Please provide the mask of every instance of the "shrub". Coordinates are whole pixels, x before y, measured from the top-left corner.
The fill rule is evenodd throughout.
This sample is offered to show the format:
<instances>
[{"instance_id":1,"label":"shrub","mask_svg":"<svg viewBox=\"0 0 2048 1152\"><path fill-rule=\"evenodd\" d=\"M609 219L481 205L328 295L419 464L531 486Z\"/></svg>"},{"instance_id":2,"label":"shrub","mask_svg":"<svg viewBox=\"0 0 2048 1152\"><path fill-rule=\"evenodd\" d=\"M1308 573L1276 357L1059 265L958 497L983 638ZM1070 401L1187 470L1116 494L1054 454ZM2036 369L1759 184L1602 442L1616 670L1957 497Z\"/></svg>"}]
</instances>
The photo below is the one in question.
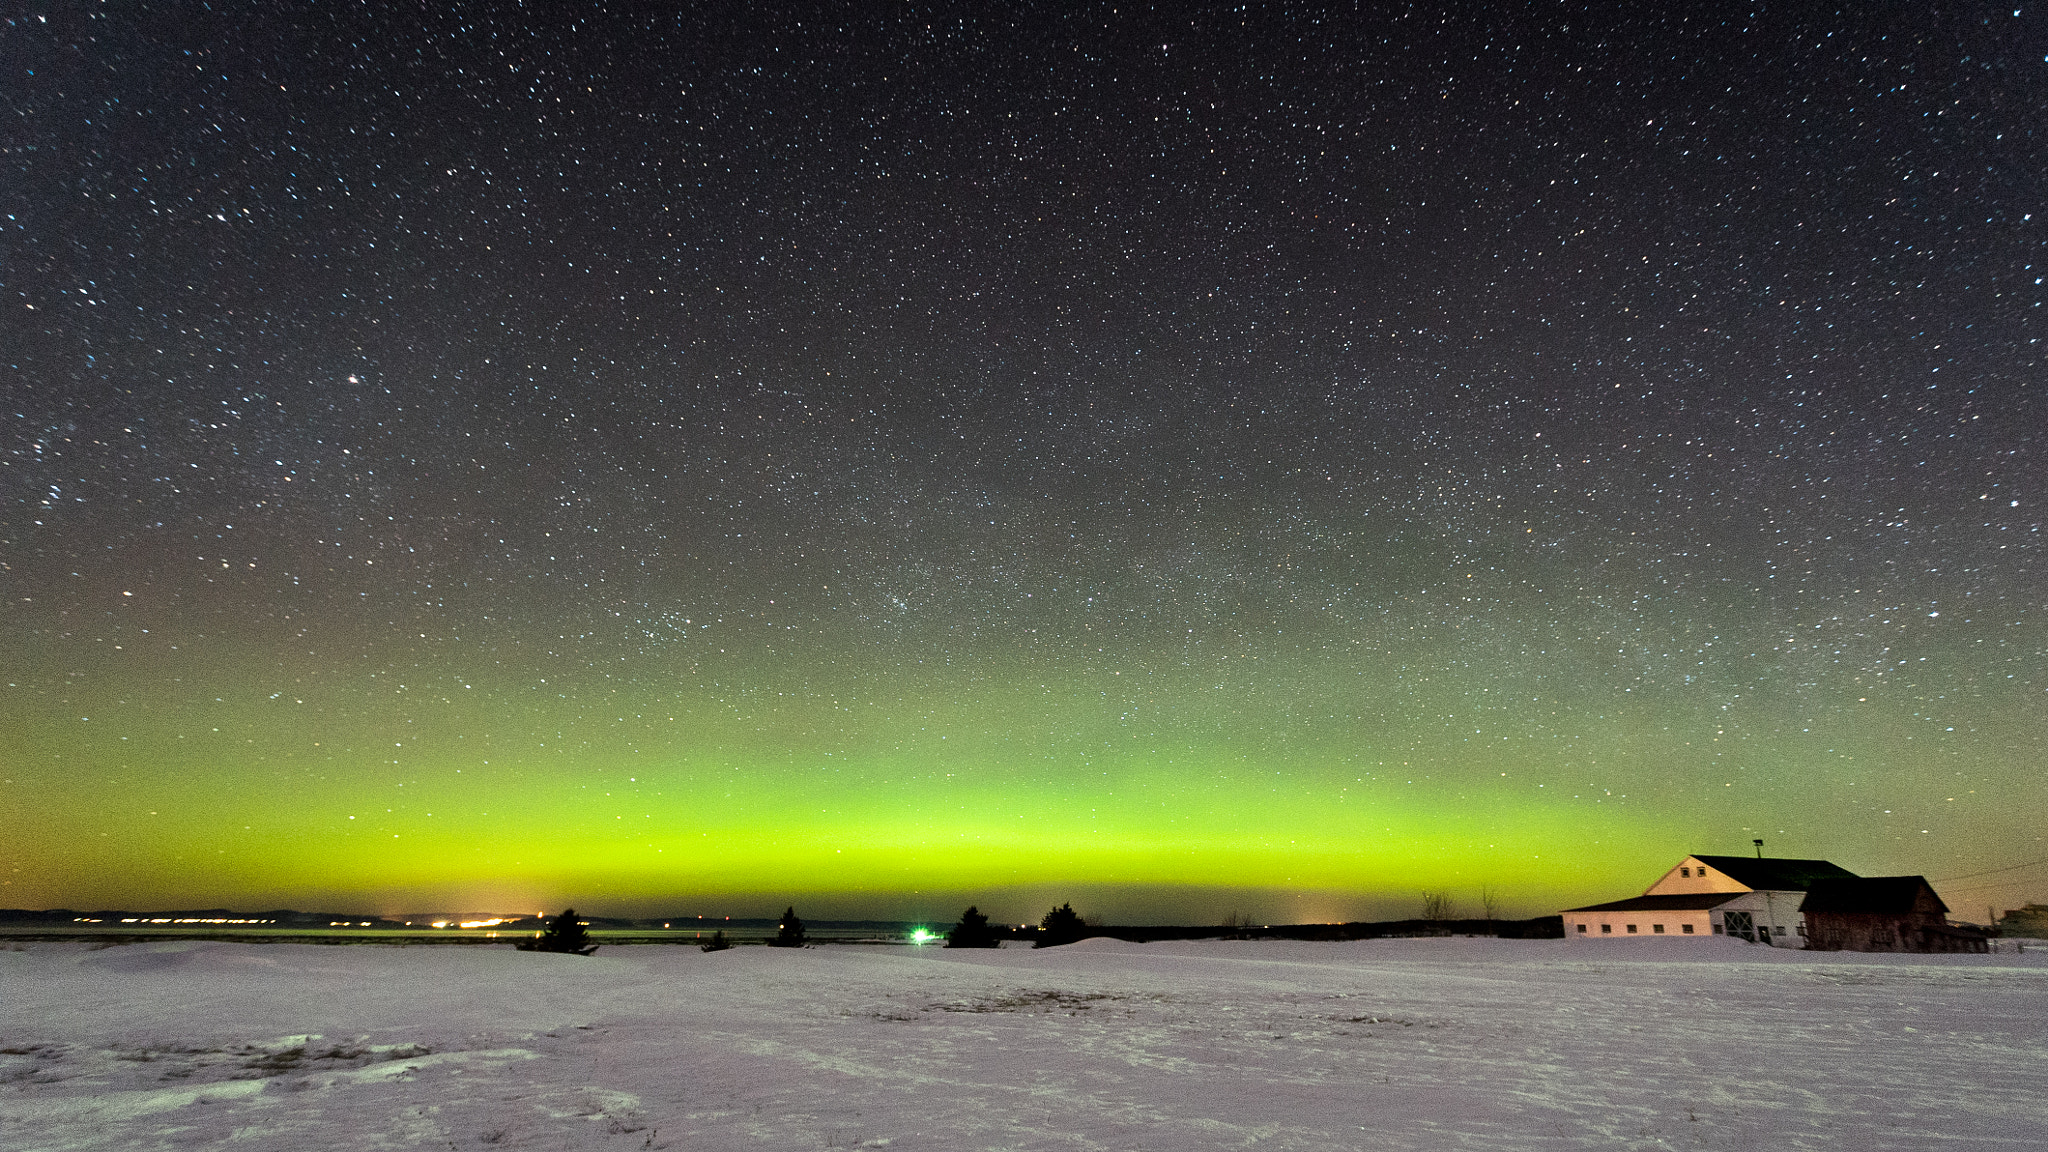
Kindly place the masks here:
<instances>
[{"instance_id":1,"label":"shrub","mask_svg":"<svg viewBox=\"0 0 2048 1152\"><path fill-rule=\"evenodd\" d=\"M531 941L516 944L518 950L560 953L588 956L594 953L599 946L590 942L585 925L578 920L574 909L567 909L563 913L549 921L539 937Z\"/></svg>"},{"instance_id":2,"label":"shrub","mask_svg":"<svg viewBox=\"0 0 2048 1152\"><path fill-rule=\"evenodd\" d=\"M791 948L799 948L805 946L805 928L792 906L785 911L779 925L777 936L769 942L771 946Z\"/></svg>"},{"instance_id":3,"label":"shrub","mask_svg":"<svg viewBox=\"0 0 2048 1152\"><path fill-rule=\"evenodd\" d=\"M988 915L979 913L977 907L971 906L962 915L961 919L948 934L946 948L995 948L1000 946L996 932L990 928Z\"/></svg>"},{"instance_id":4,"label":"shrub","mask_svg":"<svg viewBox=\"0 0 2048 1152\"><path fill-rule=\"evenodd\" d=\"M700 951L709 952L729 949L732 945L721 929L714 932L713 936L699 945Z\"/></svg>"}]
</instances>

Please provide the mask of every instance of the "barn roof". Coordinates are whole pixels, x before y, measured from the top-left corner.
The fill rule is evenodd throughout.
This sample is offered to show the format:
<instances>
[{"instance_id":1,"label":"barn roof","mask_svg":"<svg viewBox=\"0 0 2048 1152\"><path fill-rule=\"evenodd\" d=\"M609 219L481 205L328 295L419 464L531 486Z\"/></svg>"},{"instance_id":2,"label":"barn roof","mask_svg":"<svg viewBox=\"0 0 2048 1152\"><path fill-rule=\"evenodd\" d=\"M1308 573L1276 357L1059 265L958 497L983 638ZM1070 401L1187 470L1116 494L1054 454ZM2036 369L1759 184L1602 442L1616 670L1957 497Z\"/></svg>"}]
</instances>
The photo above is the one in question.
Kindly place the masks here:
<instances>
[{"instance_id":1,"label":"barn roof","mask_svg":"<svg viewBox=\"0 0 2048 1152\"><path fill-rule=\"evenodd\" d=\"M1695 893L1641 896L1623 900L1568 910L1564 912L1691 911L1711 909L1743 897L1747 893L1733 892Z\"/></svg>"},{"instance_id":2,"label":"barn roof","mask_svg":"<svg viewBox=\"0 0 2048 1152\"><path fill-rule=\"evenodd\" d=\"M1828 861L1810 859L1754 858L1737 856L1695 855L1695 859L1753 890L1805 891L1819 880L1854 879L1854 874Z\"/></svg>"},{"instance_id":3,"label":"barn roof","mask_svg":"<svg viewBox=\"0 0 2048 1152\"><path fill-rule=\"evenodd\" d=\"M1801 905L1801 912L1853 914L1905 915L1916 911L1916 905L1923 889L1942 913L1948 911L1923 876L1908 876L1861 878L1815 882Z\"/></svg>"}]
</instances>

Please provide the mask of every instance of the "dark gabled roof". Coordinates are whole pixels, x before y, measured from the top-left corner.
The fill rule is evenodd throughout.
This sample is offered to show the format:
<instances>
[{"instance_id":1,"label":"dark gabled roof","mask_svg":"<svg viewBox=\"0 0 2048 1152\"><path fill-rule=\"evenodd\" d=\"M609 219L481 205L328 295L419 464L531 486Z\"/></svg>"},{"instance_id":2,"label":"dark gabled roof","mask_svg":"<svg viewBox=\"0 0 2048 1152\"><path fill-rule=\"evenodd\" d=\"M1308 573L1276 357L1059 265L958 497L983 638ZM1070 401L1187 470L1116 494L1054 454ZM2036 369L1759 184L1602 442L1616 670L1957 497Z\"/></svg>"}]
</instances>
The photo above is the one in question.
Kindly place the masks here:
<instances>
[{"instance_id":1,"label":"dark gabled roof","mask_svg":"<svg viewBox=\"0 0 2048 1152\"><path fill-rule=\"evenodd\" d=\"M1938 910L1945 914L1949 910L1923 877L1915 875L1820 881L1813 885L1801 905L1801 912L1849 914L1905 915L1916 911L1916 905L1923 890Z\"/></svg>"},{"instance_id":2,"label":"dark gabled roof","mask_svg":"<svg viewBox=\"0 0 2048 1152\"><path fill-rule=\"evenodd\" d=\"M1694 858L1753 890L1803 891L1809 889L1817 881L1827 879L1853 879L1856 875L1825 860L1767 858L1761 859L1737 856L1695 855Z\"/></svg>"},{"instance_id":3,"label":"dark gabled roof","mask_svg":"<svg viewBox=\"0 0 2048 1152\"><path fill-rule=\"evenodd\" d=\"M1585 907L1565 910L1566 912L1679 911L1696 911L1714 908L1747 895L1740 892L1721 892L1717 893L1697 893L1643 896Z\"/></svg>"}]
</instances>

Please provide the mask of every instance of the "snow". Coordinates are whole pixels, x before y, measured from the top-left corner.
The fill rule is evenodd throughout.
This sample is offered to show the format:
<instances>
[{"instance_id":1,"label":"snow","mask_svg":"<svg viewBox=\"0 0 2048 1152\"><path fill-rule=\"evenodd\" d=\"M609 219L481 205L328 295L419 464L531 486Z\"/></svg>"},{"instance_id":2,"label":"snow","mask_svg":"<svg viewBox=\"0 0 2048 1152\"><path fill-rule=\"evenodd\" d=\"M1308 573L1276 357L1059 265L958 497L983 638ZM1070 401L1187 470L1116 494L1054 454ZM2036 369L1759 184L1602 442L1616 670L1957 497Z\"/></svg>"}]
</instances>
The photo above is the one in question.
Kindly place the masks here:
<instances>
[{"instance_id":1,"label":"snow","mask_svg":"<svg viewBox=\"0 0 2048 1152\"><path fill-rule=\"evenodd\" d=\"M587 960L487 946L394 947L203 943L31 944L0 951L0 1148L505 1149L1356 1149L1743 1148L1916 1149L2048 1148L2048 955L1882 957L1778 951L1727 941L1085 942L1060 949L970 952L895 946L768 948L607 947Z\"/></svg>"}]
</instances>

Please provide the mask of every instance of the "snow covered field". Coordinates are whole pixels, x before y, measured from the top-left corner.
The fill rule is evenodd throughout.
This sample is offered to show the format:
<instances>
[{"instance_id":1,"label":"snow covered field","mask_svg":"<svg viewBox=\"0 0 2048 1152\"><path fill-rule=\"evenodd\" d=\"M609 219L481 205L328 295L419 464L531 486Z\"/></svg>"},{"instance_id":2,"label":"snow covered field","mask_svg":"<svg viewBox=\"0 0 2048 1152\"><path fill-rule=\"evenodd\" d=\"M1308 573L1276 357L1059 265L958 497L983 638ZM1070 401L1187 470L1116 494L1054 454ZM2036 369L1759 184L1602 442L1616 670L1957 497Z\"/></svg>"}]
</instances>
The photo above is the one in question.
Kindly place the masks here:
<instances>
[{"instance_id":1,"label":"snow covered field","mask_svg":"<svg viewBox=\"0 0 2048 1152\"><path fill-rule=\"evenodd\" d=\"M595 1149L1047 1149L2048 1148L2048 954L1908 958L1779 952L1724 940L1584 943L1453 939L1340 943L1204 942L1141 945L1097 940L1059 949L970 952L894 947L736 948L608 947L589 959L513 952L509 947L332 947L178 942L107 947L39 942L0 952L0 1148L13 1149L228 1147L255 1150L416 1148Z\"/></svg>"}]
</instances>

